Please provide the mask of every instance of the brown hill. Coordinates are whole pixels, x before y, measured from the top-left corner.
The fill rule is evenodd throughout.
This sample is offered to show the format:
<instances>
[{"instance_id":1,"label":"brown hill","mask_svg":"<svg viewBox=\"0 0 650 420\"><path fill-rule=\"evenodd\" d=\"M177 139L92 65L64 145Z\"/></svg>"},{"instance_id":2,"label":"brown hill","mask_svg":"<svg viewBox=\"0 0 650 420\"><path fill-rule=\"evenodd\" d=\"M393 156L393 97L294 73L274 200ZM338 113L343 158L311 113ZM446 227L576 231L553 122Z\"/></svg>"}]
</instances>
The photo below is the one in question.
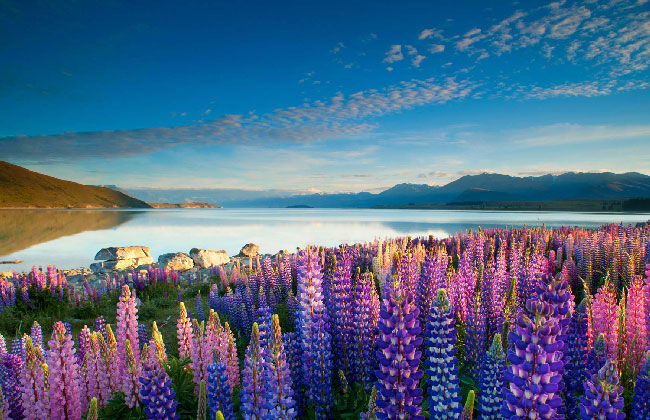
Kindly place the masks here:
<instances>
[{"instance_id":1,"label":"brown hill","mask_svg":"<svg viewBox=\"0 0 650 420\"><path fill-rule=\"evenodd\" d=\"M0 160L0 208L150 208L147 203L106 187L90 186L63 180L28 170L24 168Z\"/></svg>"}]
</instances>

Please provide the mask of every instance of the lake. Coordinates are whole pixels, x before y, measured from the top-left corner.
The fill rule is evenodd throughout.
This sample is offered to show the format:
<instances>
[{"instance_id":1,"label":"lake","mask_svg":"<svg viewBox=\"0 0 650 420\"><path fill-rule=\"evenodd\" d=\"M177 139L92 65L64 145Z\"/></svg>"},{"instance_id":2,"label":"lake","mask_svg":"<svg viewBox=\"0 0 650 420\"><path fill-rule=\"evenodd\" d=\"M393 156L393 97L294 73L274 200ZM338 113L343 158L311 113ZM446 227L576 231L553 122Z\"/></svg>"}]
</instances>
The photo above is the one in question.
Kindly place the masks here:
<instances>
[{"instance_id":1,"label":"lake","mask_svg":"<svg viewBox=\"0 0 650 420\"><path fill-rule=\"evenodd\" d=\"M53 264L61 268L76 268L90 265L97 250L109 246L145 245L150 247L154 258L163 253L180 251L187 252L194 247L210 249L225 249L229 255L236 255L244 244L251 242L260 245L261 252L272 253L286 249L291 251L309 244L332 246L340 244L370 241L374 239L409 235L445 237L457 232L480 227L539 226L543 224L554 227L565 225L593 228L606 223L634 224L650 219L650 214L623 214L556 212L449 211L437 210L338 209L150 209L144 210L0 210L0 260L24 260L22 264L0 264L0 270L28 270L33 266Z\"/></svg>"}]
</instances>

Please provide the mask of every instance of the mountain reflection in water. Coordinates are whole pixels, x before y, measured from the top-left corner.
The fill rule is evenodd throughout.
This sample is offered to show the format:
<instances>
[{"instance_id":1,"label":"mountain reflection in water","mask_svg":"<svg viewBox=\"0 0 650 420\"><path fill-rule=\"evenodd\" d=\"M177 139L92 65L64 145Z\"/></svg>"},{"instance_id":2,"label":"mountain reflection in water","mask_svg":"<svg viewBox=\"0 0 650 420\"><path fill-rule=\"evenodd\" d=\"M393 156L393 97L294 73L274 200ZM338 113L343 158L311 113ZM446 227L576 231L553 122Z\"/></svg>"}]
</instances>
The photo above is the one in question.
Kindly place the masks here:
<instances>
[{"instance_id":1,"label":"mountain reflection in water","mask_svg":"<svg viewBox=\"0 0 650 420\"><path fill-rule=\"evenodd\" d=\"M134 218L140 212L122 211L46 210L0 210L0 257L14 253L38 244L87 231L109 229L120 225Z\"/></svg>"}]
</instances>

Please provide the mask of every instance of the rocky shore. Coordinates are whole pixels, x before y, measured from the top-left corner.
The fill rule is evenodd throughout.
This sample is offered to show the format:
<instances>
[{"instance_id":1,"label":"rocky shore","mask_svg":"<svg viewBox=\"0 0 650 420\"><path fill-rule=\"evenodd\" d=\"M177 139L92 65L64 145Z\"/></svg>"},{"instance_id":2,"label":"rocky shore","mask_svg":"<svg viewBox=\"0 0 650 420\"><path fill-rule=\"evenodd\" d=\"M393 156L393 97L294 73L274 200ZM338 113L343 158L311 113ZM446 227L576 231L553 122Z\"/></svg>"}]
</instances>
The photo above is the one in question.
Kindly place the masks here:
<instances>
[{"instance_id":1,"label":"rocky shore","mask_svg":"<svg viewBox=\"0 0 650 420\"><path fill-rule=\"evenodd\" d=\"M227 273L231 272L234 266L241 265L256 264L257 259L262 260L267 256L272 257L278 254L261 254L259 246L250 242L243 246L237 255L229 256L225 250L213 250L193 248L187 252L179 252L160 254L155 261L148 246L113 246L100 249L95 255L94 262L90 266L73 269L62 270L68 281L74 284L82 284L85 279L91 284L109 277L130 272L147 271L151 268L163 268L167 270L173 270L193 279L209 278L212 268L222 266ZM14 275L12 271L0 272L0 277L10 277ZM281 255L288 251L279 251Z\"/></svg>"}]
</instances>

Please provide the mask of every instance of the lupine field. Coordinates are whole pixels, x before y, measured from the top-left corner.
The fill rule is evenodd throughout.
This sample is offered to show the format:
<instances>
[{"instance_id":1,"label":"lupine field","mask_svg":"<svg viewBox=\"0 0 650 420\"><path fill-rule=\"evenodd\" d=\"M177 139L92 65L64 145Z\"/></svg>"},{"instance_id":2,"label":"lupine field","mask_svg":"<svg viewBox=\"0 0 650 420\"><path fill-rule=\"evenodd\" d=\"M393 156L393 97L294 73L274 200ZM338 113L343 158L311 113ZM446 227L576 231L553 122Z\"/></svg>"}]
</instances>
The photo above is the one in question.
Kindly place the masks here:
<instances>
[{"instance_id":1,"label":"lupine field","mask_svg":"<svg viewBox=\"0 0 650 420\"><path fill-rule=\"evenodd\" d=\"M157 269L108 277L100 283L75 288L53 267L0 281L0 419L225 419L487 419L650 419L650 223L638 226L605 225L597 229L561 228L492 229L466 232L449 238L400 238L335 248L309 247L294 254L248 261L228 271L214 267L209 278L193 278Z\"/></svg>"}]
</instances>

